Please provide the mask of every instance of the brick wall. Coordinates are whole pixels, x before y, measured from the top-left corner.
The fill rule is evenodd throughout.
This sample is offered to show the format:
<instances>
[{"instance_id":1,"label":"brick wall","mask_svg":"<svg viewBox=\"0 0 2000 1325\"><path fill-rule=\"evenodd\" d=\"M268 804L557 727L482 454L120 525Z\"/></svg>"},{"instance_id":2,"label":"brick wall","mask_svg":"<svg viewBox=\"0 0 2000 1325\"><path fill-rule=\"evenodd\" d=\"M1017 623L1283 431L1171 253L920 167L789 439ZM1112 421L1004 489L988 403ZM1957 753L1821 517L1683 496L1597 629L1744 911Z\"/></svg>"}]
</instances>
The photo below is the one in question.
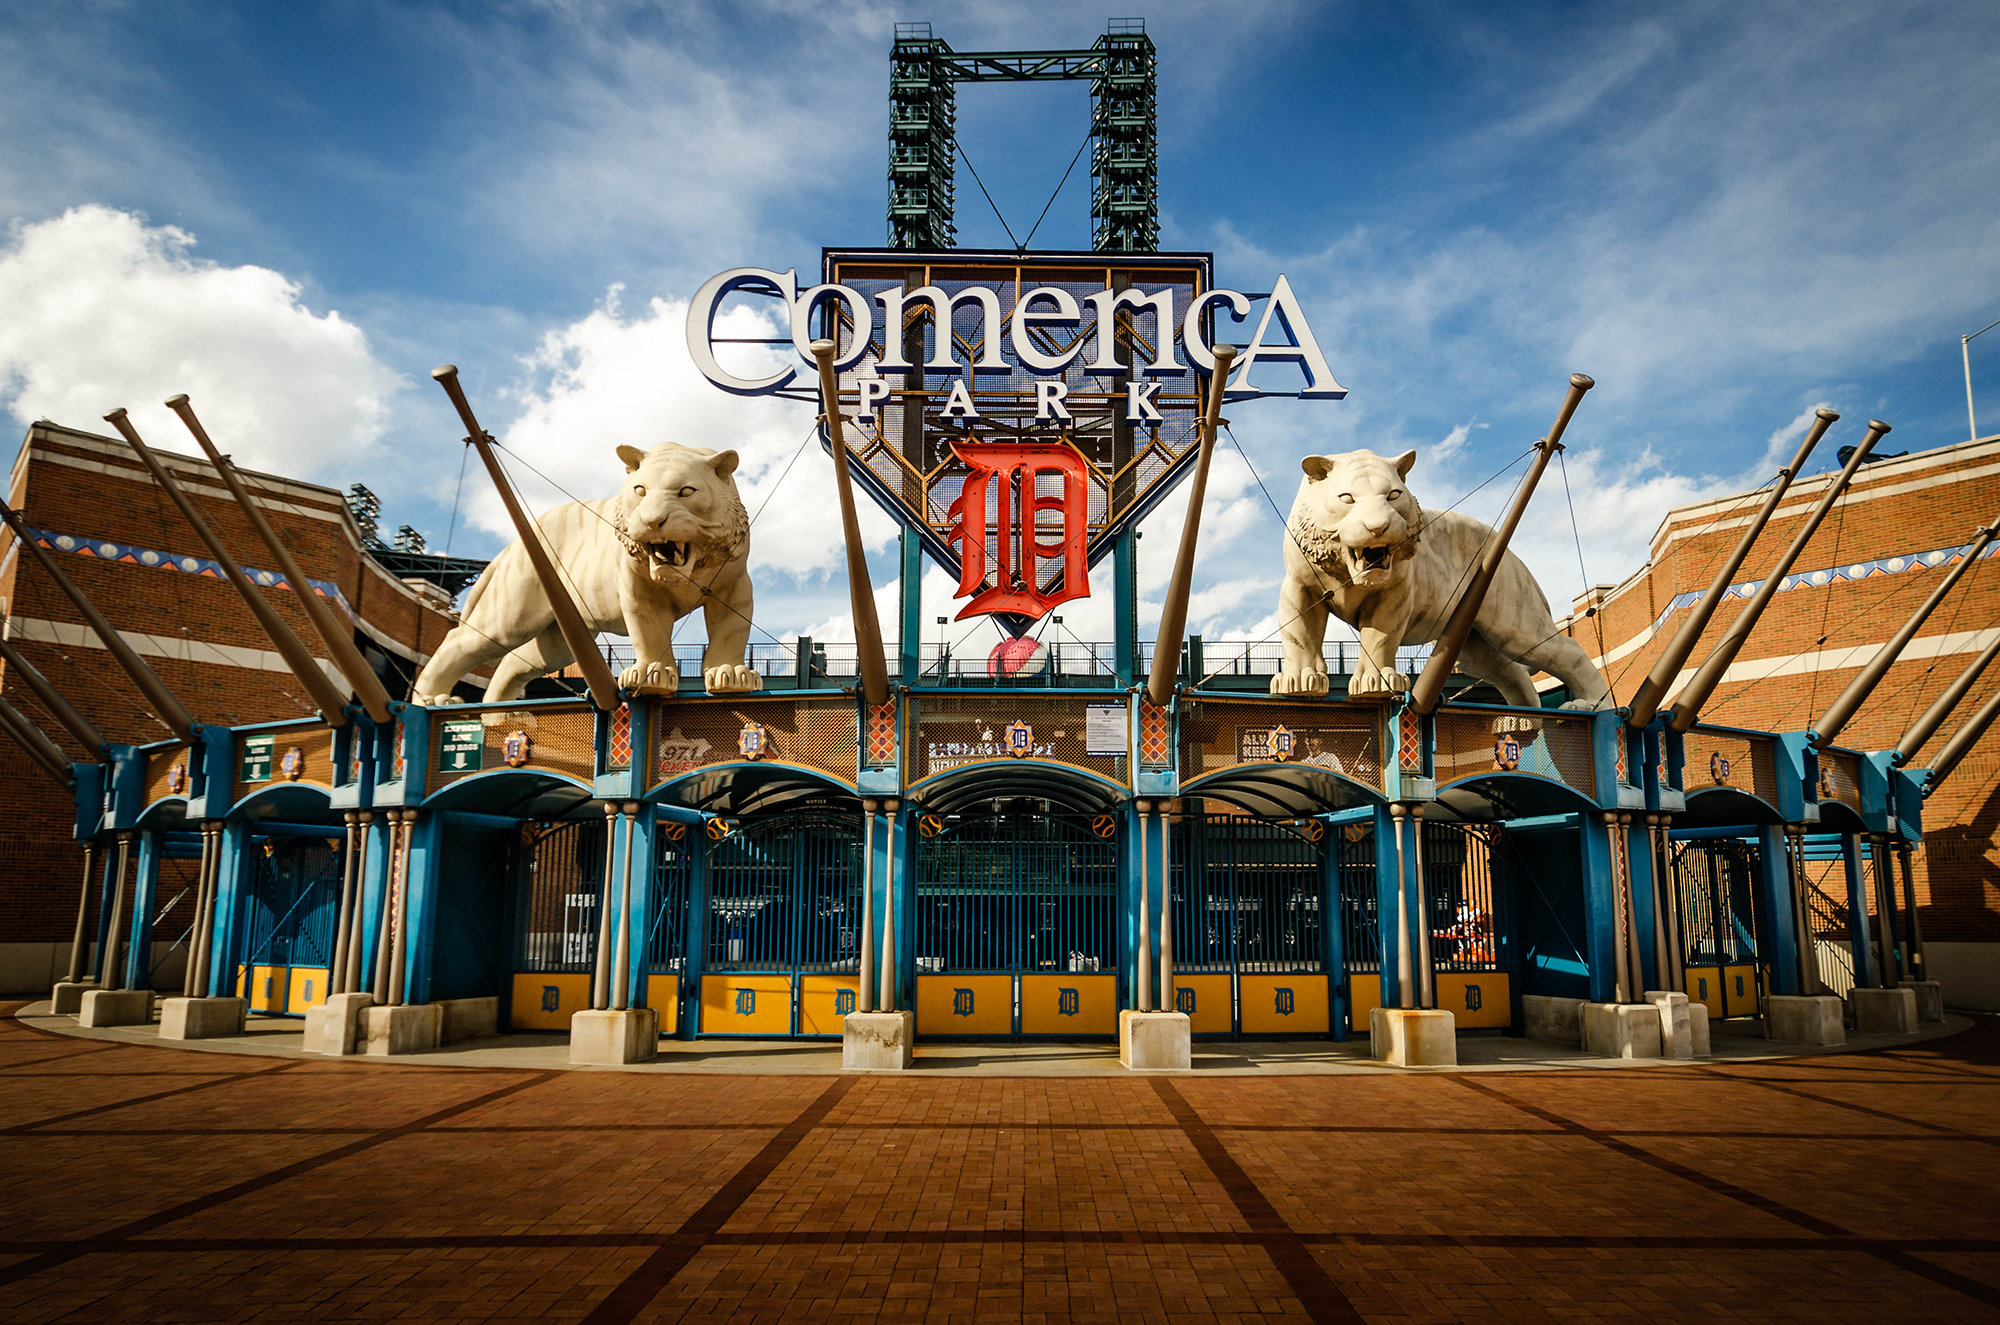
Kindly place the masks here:
<instances>
[{"instance_id":1,"label":"brick wall","mask_svg":"<svg viewBox=\"0 0 2000 1325\"><path fill-rule=\"evenodd\" d=\"M1894 561L1971 541L1977 528L2000 513L2000 436L1866 465L1792 566L1792 572L1837 571L1823 582L1779 591L1702 715L1706 721L1778 731L1809 729L1884 642L1936 587L1950 567L1897 568ZM1754 491L1671 511L1655 535L1650 562L1623 583L1579 597L1566 629L1602 664L1616 697L1629 698L1690 612L1682 606L1654 625L1677 595L1706 590L1765 497ZM2000 941L2000 723L1996 725L1925 807L1926 841L1916 854L1914 875L1926 941ZM1865 750L1888 749L2000 628L2000 560L1982 559L1971 568L1839 737L1838 745ZM1795 483L1733 581L1762 580L1832 480L1827 474ZM1746 604L1740 599L1723 603L1682 671L1682 680L1703 660ZM1937 755L1956 727L2000 682L1996 666L1916 759ZM1861 578L1843 577L1874 562L1887 562Z\"/></svg>"},{"instance_id":2,"label":"brick wall","mask_svg":"<svg viewBox=\"0 0 2000 1325\"><path fill-rule=\"evenodd\" d=\"M225 578L65 551L54 553L61 567L123 634L147 636L140 654L198 720L234 725L310 715L315 709L294 676L279 668L272 647ZM40 422L30 430L10 475L8 503L44 533L206 560L210 554L125 443ZM452 618L369 559L340 492L296 481L246 472L245 481L309 578L334 584L355 612L358 639L406 660L423 660L451 626ZM0 528L0 597L10 641L113 741L143 744L170 737L139 691L81 625L81 614ZM0 817L0 943L68 941L73 928L82 855L71 836L73 800L9 741L0 740L0 779L9 813ZM268 551L205 460L160 455L229 552L246 568L277 571ZM0 672L0 691L77 757L75 742L19 679ZM291 588L272 588L265 596L318 658L325 652ZM169 901L190 869L169 861L162 869L160 902ZM169 914L161 935L177 934L186 921Z\"/></svg>"}]
</instances>

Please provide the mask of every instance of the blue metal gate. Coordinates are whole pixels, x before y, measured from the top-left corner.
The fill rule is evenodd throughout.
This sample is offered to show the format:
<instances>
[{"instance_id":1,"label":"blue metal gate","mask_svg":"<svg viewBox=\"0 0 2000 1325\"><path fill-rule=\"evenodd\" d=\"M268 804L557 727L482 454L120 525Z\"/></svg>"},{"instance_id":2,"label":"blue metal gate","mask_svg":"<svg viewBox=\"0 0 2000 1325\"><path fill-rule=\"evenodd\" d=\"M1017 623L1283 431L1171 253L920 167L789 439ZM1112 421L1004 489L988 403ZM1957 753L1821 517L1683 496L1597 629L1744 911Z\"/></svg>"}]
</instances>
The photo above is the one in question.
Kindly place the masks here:
<instances>
[{"instance_id":1,"label":"blue metal gate","mask_svg":"<svg viewBox=\"0 0 2000 1325\"><path fill-rule=\"evenodd\" d=\"M1226 811L1220 814L1192 813L1176 822L1169 884L1172 894L1175 1007L1190 1016L1195 1033L1326 1034L1331 1026L1326 938L1322 927L1327 827L1321 820L1268 822Z\"/></svg>"},{"instance_id":2,"label":"blue metal gate","mask_svg":"<svg viewBox=\"0 0 2000 1325\"><path fill-rule=\"evenodd\" d=\"M837 1035L844 1015L854 1007L859 975L862 817L858 808L832 805L736 820L712 819L703 830L710 839L699 982L700 1030L710 1034L789 1035Z\"/></svg>"},{"instance_id":3,"label":"blue metal gate","mask_svg":"<svg viewBox=\"0 0 2000 1325\"><path fill-rule=\"evenodd\" d=\"M1118 821L1112 814L1084 815L1041 810L1010 801L994 812L917 816L916 890L910 913L916 960L916 1016L919 1035L1100 1037L1117 1031Z\"/></svg>"},{"instance_id":4,"label":"blue metal gate","mask_svg":"<svg viewBox=\"0 0 2000 1325\"><path fill-rule=\"evenodd\" d=\"M239 988L253 1011L302 1016L306 1006L325 1000L343 855L340 837L268 837L251 854L251 873L246 920L247 939L246 961L239 973Z\"/></svg>"}]
</instances>

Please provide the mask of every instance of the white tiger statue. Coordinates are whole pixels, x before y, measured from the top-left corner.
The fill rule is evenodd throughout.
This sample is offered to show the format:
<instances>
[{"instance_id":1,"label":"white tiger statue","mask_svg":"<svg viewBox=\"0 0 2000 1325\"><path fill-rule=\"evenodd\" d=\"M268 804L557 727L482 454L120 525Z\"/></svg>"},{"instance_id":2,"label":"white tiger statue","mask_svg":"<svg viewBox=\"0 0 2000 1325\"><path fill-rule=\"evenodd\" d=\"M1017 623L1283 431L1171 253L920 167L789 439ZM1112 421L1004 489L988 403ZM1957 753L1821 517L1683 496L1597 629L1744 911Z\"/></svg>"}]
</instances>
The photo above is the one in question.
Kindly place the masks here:
<instances>
[{"instance_id":1,"label":"white tiger statue","mask_svg":"<svg viewBox=\"0 0 2000 1325\"><path fill-rule=\"evenodd\" d=\"M1493 529L1456 511L1424 513L1405 483L1417 452L1393 458L1359 450L1342 454L1306 456L1301 463L1304 475L1289 518L1280 606L1283 668L1269 684L1273 695L1323 695L1329 687L1322 649L1329 612L1356 629L1361 652L1348 686L1349 697L1378 696L1408 689L1408 679L1394 670L1398 647L1437 640ZM1531 673L1544 670L1564 682L1573 698L1564 707L1595 709L1609 703L1609 693L1600 671L1572 638L1559 632L1543 593L1524 563L1509 550L1489 588L1457 664L1462 670L1492 684L1511 706L1539 707Z\"/></svg>"},{"instance_id":2,"label":"white tiger statue","mask_svg":"<svg viewBox=\"0 0 2000 1325\"><path fill-rule=\"evenodd\" d=\"M757 691L762 680L744 663L752 613L748 517L733 480L738 454L663 443L643 452L626 445L616 449L628 473L614 498L556 506L537 518L536 527L590 630L627 635L637 658L619 677L619 685L640 694L672 695L680 683L671 648L676 621L701 606L708 634L702 679L711 693ZM453 687L467 672L492 666L485 701L519 699L528 682L574 661L551 606L518 539L489 564L468 596L459 624L450 631L417 678L412 699L422 705L451 704Z\"/></svg>"}]
</instances>

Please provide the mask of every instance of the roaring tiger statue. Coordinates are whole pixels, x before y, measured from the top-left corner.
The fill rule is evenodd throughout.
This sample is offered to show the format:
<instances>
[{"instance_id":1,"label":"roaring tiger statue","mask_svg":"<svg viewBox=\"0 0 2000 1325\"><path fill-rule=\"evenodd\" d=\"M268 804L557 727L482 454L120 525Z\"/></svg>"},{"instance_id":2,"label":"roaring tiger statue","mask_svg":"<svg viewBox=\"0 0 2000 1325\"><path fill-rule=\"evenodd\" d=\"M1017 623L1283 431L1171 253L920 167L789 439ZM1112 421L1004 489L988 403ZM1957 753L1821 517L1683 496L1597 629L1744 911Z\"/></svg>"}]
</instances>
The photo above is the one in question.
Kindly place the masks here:
<instances>
[{"instance_id":1,"label":"roaring tiger statue","mask_svg":"<svg viewBox=\"0 0 2000 1325\"><path fill-rule=\"evenodd\" d=\"M1322 648L1329 612L1357 630L1360 656L1347 688L1350 698L1406 691L1409 680L1394 670L1399 646L1436 641L1493 530L1476 519L1451 511L1425 513L1406 485L1416 452L1391 458L1359 450L1341 454L1304 456L1303 477L1289 518L1280 606L1283 667L1269 685L1273 695L1321 695L1329 689ZM1608 702L1608 689L1598 669L1575 641L1557 629L1544 594L1522 561L1510 551L1504 556L1457 663L1462 670L1492 684L1511 706L1540 707L1531 674L1542 670L1564 681L1572 697L1566 708L1599 708Z\"/></svg>"},{"instance_id":2,"label":"roaring tiger statue","mask_svg":"<svg viewBox=\"0 0 2000 1325\"><path fill-rule=\"evenodd\" d=\"M748 573L749 521L733 478L739 455L663 443L643 452L627 445L616 448L627 475L614 498L555 506L536 520L537 529L590 630L629 636L637 658L619 677L619 685L640 694L672 695L680 683L671 648L676 621L701 606L708 634L702 678L711 693L757 691L762 681L744 662L752 611L752 582ZM416 679L414 703L451 704L453 687L467 672L492 666L485 701L519 699L528 682L574 661L522 544L516 540L487 567L468 595L461 618Z\"/></svg>"}]
</instances>

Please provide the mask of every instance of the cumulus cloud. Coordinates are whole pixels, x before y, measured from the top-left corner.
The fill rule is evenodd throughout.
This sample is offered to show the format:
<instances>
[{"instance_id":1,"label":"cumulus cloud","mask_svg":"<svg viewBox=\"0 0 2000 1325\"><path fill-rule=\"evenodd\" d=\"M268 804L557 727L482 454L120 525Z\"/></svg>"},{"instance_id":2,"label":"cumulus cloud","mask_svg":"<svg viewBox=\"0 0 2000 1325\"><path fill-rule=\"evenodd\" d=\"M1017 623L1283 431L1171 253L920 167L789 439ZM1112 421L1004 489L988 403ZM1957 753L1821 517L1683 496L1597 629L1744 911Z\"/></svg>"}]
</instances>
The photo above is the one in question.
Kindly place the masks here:
<instances>
[{"instance_id":1,"label":"cumulus cloud","mask_svg":"<svg viewBox=\"0 0 2000 1325\"><path fill-rule=\"evenodd\" d=\"M138 214L86 205L46 221L11 228L0 260L0 399L23 426L41 417L73 427L104 432L103 414L124 405L147 441L168 450L197 450L178 420L160 403L171 394L187 393L219 446L245 465L302 477L317 477L370 451L385 430L389 401L401 387L399 376L376 359L362 330L335 311L317 313L305 305L298 282L260 266L222 266L195 256L195 236L175 226L150 226Z\"/></svg>"},{"instance_id":2,"label":"cumulus cloud","mask_svg":"<svg viewBox=\"0 0 2000 1325\"><path fill-rule=\"evenodd\" d=\"M595 500L615 492L625 472L614 451L620 444L645 449L666 441L738 453L737 486L753 519L751 565L759 597L756 640L767 643L831 614L826 605L846 603L841 531L829 457L813 436L815 409L810 404L771 397L744 398L722 392L698 373L684 340L688 302L655 297L629 312L615 287L598 307L574 322L549 332L522 364L523 376L512 396L519 416L500 434L510 472L534 511L571 499ZM725 309L715 324L717 338L757 339L789 334L774 312L740 302ZM466 504L471 520L509 539L513 533L496 496L482 488ZM859 502L864 540L877 552L892 542L896 526L863 496ZM777 351L737 345L728 366L747 374ZM691 624L681 638L699 633Z\"/></svg>"}]
</instances>

